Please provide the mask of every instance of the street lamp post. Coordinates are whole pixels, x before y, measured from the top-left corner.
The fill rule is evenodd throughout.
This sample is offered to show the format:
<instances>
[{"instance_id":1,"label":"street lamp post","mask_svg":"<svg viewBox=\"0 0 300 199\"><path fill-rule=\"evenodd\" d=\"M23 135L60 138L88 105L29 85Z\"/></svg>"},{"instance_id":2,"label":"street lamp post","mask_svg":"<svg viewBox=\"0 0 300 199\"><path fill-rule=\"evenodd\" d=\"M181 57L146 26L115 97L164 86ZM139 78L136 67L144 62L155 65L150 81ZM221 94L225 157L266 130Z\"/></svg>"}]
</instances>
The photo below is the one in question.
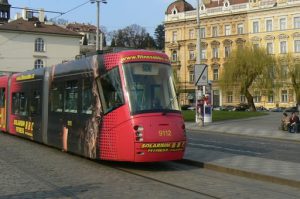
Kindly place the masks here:
<instances>
[{"instance_id":1,"label":"street lamp post","mask_svg":"<svg viewBox=\"0 0 300 199\"><path fill-rule=\"evenodd\" d=\"M99 35L100 23L100 3L102 3L106 4L108 2L105 0L91 0L91 3L95 3L96 1L97 5L97 23L96 38L96 52L98 52L102 50L102 41L100 42L100 46L99 43L99 39L100 33ZM101 39L102 40L102 36Z\"/></svg>"},{"instance_id":2,"label":"street lamp post","mask_svg":"<svg viewBox=\"0 0 300 199\"><path fill-rule=\"evenodd\" d=\"M200 65L201 63L201 38L200 40L201 35L200 30L200 19L199 4L199 0L197 0L197 7L196 11L197 13L196 17L197 16L196 20L197 24L197 43L196 47L197 51L196 60L196 65ZM195 98L196 104L195 102L196 108L195 114L196 113L195 117L195 121L196 123L200 123L203 127L204 125L204 120L203 115L202 115L200 110L199 109L200 103L199 105L200 98L201 98L203 94L201 91L201 90L200 86L196 85L195 94ZM197 69L194 69L194 73L196 70Z\"/></svg>"}]
</instances>

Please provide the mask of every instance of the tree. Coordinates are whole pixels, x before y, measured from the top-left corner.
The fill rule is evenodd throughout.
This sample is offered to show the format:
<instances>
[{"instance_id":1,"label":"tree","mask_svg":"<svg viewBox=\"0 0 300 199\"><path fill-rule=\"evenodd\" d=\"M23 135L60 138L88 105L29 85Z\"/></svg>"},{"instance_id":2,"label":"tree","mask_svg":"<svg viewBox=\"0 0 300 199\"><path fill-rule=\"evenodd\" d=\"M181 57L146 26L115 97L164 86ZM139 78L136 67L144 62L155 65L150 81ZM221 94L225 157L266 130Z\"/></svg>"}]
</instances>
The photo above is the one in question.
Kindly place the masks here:
<instances>
[{"instance_id":1,"label":"tree","mask_svg":"<svg viewBox=\"0 0 300 199\"><path fill-rule=\"evenodd\" d=\"M165 41L165 29L163 24L160 24L160 26L159 24L155 30L155 39L156 45L159 50L163 50L164 49Z\"/></svg>"},{"instance_id":2,"label":"tree","mask_svg":"<svg viewBox=\"0 0 300 199\"><path fill-rule=\"evenodd\" d=\"M84 36L82 45L88 45L88 42L86 34Z\"/></svg>"},{"instance_id":3,"label":"tree","mask_svg":"<svg viewBox=\"0 0 300 199\"><path fill-rule=\"evenodd\" d=\"M278 57L277 58L277 65L276 69L278 78L281 81L277 81L279 82L279 86L283 86L285 84L291 84L293 88L296 95L296 102L298 106L298 110L299 110L300 104L300 62L299 58L296 58L292 53L288 53L288 54Z\"/></svg>"},{"instance_id":4,"label":"tree","mask_svg":"<svg viewBox=\"0 0 300 199\"><path fill-rule=\"evenodd\" d=\"M111 41L111 47L116 47L115 39L113 38Z\"/></svg>"},{"instance_id":5,"label":"tree","mask_svg":"<svg viewBox=\"0 0 300 199\"><path fill-rule=\"evenodd\" d=\"M114 38L115 44L115 45L119 47L138 48L143 48L141 49L150 48L156 45L153 38L147 33L146 29L138 25L134 24L129 26L128 26L123 29L120 29L116 31L114 31L109 34L112 41Z\"/></svg>"},{"instance_id":6,"label":"tree","mask_svg":"<svg viewBox=\"0 0 300 199\"><path fill-rule=\"evenodd\" d=\"M250 92L250 88L254 86L261 88L267 88L272 87L272 83L271 79L274 79L273 73L272 73L275 62L273 57L267 53L266 49L257 47L253 47L249 45L245 45L234 50L232 52L225 63L224 68L221 74L220 79L220 87L226 91L231 90L233 87L236 88L246 97L251 111L257 111L254 104L253 97Z\"/></svg>"}]
</instances>

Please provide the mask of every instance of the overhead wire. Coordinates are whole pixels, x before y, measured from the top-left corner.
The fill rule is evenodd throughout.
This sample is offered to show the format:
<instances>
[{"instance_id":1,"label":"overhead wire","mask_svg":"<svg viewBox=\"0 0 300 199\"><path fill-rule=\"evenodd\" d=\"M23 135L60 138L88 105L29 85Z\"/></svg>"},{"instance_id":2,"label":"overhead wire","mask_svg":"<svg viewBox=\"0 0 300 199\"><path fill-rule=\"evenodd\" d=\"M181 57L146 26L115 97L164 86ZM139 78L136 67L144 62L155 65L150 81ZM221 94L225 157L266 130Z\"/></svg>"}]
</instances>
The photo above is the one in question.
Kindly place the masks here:
<instances>
[{"instance_id":1,"label":"overhead wire","mask_svg":"<svg viewBox=\"0 0 300 199\"><path fill-rule=\"evenodd\" d=\"M55 19L62 16L63 15L64 15L77 9L85 5L86 4L92 2L89 0L85 2L67 11L59 14L59 15L50 19L51 20Z\"/></svg>"}]
</instances>

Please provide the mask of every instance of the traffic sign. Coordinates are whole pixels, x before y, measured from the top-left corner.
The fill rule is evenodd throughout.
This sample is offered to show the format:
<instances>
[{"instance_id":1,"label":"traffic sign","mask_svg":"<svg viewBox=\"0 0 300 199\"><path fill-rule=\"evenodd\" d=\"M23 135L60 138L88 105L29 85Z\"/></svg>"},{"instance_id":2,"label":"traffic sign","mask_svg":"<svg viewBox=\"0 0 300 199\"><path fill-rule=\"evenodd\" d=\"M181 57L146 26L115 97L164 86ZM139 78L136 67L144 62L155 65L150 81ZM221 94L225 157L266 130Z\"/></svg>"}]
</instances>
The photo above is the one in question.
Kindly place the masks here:
<instances>
[{"instance_id":1,"label":"traffic sign","mask_svg":"<svg viewBox=\"0 0 300 199\"><path fill-rule=\"evenodd\" d=\"M208 68L206 64L195 64L194 69L194 76L195 82L194 82L196 86L204 86L208 85Z\"/></svg>"}]
</instances>

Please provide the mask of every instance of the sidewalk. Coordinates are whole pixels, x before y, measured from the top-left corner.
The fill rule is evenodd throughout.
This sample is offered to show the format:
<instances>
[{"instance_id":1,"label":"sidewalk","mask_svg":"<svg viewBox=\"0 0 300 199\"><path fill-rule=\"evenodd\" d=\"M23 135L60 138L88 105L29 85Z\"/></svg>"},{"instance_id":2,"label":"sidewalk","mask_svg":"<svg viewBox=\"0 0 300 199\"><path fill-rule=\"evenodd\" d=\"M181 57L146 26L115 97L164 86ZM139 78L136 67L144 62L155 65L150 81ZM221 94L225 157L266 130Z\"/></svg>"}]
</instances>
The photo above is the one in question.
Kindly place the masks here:
<instances>
[{"instance_id":1,"label":"sidewalk","mask_svg":"<svg viewBox=\"0 0 300 199\"><path fill-rule=\"evenodd\" d=\"M184 161L197 165L201 165L205 168L228 173L241 176L287 185L300 188L300 163L287 162L263 158L239 155L202 149L195 149L191 147L187 147L186 153L184 159ZM300 133L294 134L279 130L280 120L283 113L275 113L271 112L269 115L245 119L219 122L208 124L202 127L193 123L186 123L186 130L209 132L223 133L266 138L300 142Z\"/></svg>"}]
</instances>

